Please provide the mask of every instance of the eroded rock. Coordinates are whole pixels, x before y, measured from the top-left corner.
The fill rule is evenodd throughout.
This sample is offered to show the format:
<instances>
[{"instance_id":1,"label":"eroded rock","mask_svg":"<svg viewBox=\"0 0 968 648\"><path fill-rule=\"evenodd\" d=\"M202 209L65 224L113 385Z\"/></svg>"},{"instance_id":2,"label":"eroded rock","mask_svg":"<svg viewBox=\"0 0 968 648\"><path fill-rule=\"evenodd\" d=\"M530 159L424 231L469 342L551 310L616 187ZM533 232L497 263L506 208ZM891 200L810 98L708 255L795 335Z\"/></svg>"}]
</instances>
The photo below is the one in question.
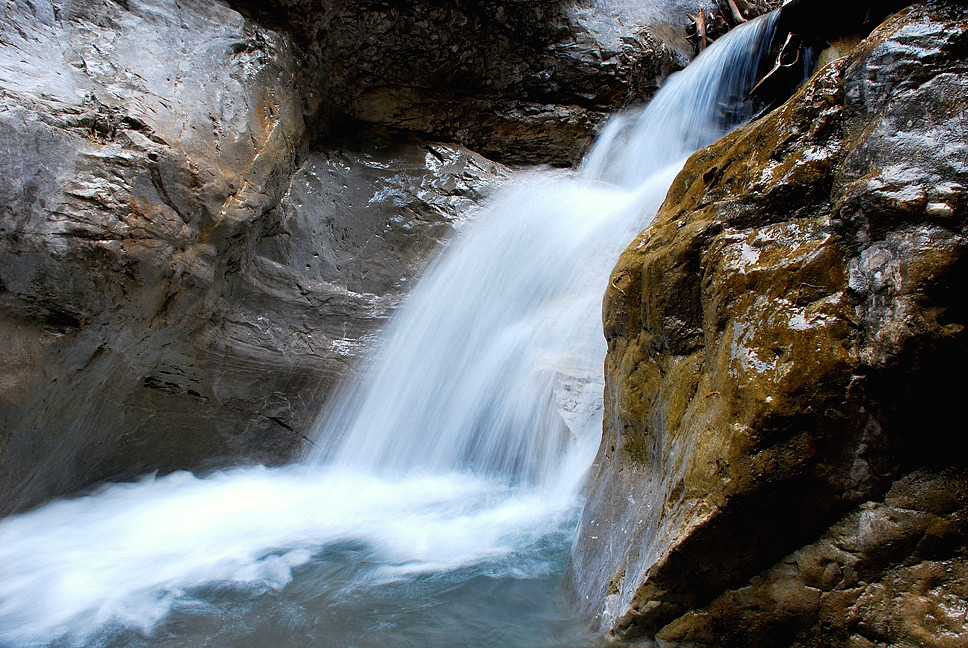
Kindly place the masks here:
<instances>
[{"instance_id":1,"label":"eroded rock","mask_svg":"<svg viewBox=\"0 0 968 648\"><path fill-rule=\"evenodd\" d=\"M953 645L968 640L961 611L966 554L962 524L966 503L962 454L954 453L959 385L943 367L958 367L965 358L966 301L957 287L965 282L965 188L968 178L962 114L968 92L968 12L958 3L926 2L893 16L848 56L828 66L782 108L692 157L676 181L654 224L625 251L613 274L605 305L607 408L605 432L573 560L573 581L582 606L604 632L665 646L834 645ZM949 510L940 514L920 500L898 507L891 493L904 492L905 479L928 483L940 479L956 494ZM867 561L864 572L844 577L858 563L831 557L835 547ZM921 551L934 524L952 524L932 551ZM924 616L901 609L935 610Z\"/></svg>"},{"instance_id":2,"label":"eroded rock","mask_svg":"<svg viewBox=\"0 0 968 648\"><path fill-rule=\"evenodd\" d=\"M716 1L665 0L661 2L528 0L457 1L445 3L417 0L389 3L376 0L348 3L275 0L270 4L235 1L268 20L281 13L285 24L294 26L326 76L320 81L333 101L334 111L371 123L456 141L501 161L566 165L576 163L607 115L617 109L648 100L670 73L682 68L695 53L685 30L700 7L717 16L724 10ZM770 0L745 2L748 18L780 3Z\"/></svg>"},{"instance_id":3,"label":"eroded rock","mask_svg":"<svg viewBox=\"0 0 968 648\"><path fill-rule=\"evenodd\" d=\"M402 140L334 144L328 153L305 155L320 101L301 54L288 36L257 26L232 10L214 2L91 2L7 3L0 10L0 325L6 345L0 382L0 513L8 513L105 478L244 461L279 462L299 451L325 391L365 346L365 340L384 320L431 249L504 172L494 164L459 147Z\"/></svg>"}]
</instances>

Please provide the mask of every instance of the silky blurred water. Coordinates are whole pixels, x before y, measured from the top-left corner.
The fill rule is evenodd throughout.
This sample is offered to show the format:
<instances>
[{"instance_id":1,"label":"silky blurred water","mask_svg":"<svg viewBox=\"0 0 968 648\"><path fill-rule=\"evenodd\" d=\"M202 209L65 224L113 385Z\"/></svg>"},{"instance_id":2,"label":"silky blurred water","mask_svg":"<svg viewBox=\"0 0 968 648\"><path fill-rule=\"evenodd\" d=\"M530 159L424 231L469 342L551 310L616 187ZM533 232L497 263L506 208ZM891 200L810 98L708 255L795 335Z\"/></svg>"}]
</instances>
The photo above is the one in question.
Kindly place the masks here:
<instances>
[{"instance_id":1,"label":"silky blurred water","mask_svg":"<svg viewBox=\"0 0 968 648\"><path fill-rule=\"evenodd\" d=\"M186 472L107 488L86 497L54 503L33 513L0 522L1 645L227 645L458 645L584 645L586 639L573 620L564 615L557 588L576 513L573 501L467 474L410 475L402 479L383 479L369 474L328 468L296 466L280 469L246 468L198 478ZM539 617L548 623L543 644L528 632L512 638Z\"/></svg>"},{"instance_id":2,"label":"silky blurred water","mask_svg":"<svg viewBox=\"0 0 968 648\"><path fill-rule=\"evenodd\" d=\"M624 246L651 220L687 155L751 117L756 107L743 103L774 22L760 19L728 34L667 84L648 109L615 117L580 173L545 170L520 174L442 251L384 333L378 350L349 378L317 421L315 450L300 463L282 468L243 468L200 477L183 473L110 486L0 521L0 646L413 646L578 647L598 645L569 612L560 587L580 507L583 484L601 436L604 343L599 314L609 272Z\"/></svg>"}]
</instances>

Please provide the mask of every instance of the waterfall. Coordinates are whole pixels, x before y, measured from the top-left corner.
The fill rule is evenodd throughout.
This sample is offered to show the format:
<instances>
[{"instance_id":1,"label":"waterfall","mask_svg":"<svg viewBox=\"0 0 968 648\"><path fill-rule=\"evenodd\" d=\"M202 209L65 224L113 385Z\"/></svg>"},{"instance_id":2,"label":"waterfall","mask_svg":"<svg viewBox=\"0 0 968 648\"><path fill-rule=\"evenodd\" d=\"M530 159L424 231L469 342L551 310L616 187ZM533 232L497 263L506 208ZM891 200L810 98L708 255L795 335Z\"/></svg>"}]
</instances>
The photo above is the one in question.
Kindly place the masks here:
<instances>
[{"instance_id":1,"label":"waterfall","mask_svg":"<svg viewBox=\"0 0 968 648\"><path fill-rule=\"evenodd\" d=\"M745 98L757 80L758 67L772 38L773 21L764 18L735 31L670 80L644 111L613 117L577 176L544 172L528 175L500 194L425 274L385 333L385 344L376 358L351 379L317 424L318 449L309 456L312 461L400 472L416 470L466 470L573 489L597 444L601 426L602 367L606 348L600 330L600 305L609 272L622 249L650 221L687 156L749 120L757 106ZM562 462L574 452L581 458Z\"/></svg>"},{"instance_id":2,"label":"waterfall","mask_svg":"<svg viewBox=\"0 0 968 648\"><path fill-rule=\"evenodd\" d=\"M394 643L434 644L420 632L444 623L439 616L420 621L436 604L394 616L338 640L332 637L382 603L387 589L400 588L404 600L427 590L481 602L481 593L461 594L468 583L484 577L506 583L553 577L572 533L584 478L601 436L604 343L600 321L601 298L612 266L624 246L651 220L687 156L751 118L756 107L745 101L772 35L774 19L759 19L733 31L672 78L647 108L613 118L579 172L539 170L521 174L445 247L384 332L379 350L341 388L315 425L316 449L300 463L277 469L257 467L232 470L201 478L184 472L113 486L0 521L0 645L165 645L164 635L211 619L223 634L227 618L272 637L274 613L293 615L282 637L304 632L306 643ZM456 630L448 629L436 642L446 646ZM276 611L257 613L251 600ZM498 602L517 591L508 583ZM214 645L233 645L229 634ZM534 597L524 590L521 607ZM492 645L513 645L501 637ZM533 637L519 645L539 645Z\"/></svg>"}]
</instances>

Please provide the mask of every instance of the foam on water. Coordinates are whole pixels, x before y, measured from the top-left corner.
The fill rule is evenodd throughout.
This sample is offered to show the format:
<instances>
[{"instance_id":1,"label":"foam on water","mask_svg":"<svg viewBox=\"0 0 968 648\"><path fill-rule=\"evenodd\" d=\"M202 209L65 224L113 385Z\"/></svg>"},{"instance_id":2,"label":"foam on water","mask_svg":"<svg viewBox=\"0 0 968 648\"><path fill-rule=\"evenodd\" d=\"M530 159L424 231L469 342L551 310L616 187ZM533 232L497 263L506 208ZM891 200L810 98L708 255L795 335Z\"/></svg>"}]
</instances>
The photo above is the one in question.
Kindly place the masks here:
<instances>
[{"instance_id":1,"label":"foam on water","mask_svg":"<svg viewBox=\"0 0 968 648\"><path fill-rule=\"evenodd\" d=\"M623 247L651 220L686 156L753 115L741 100L755 81L755 70L774 22L761 19L719 40L684 72L673 77L645 112L616 117L579 174L543 170L522 175L451 242L425 275L385 332L380 350L345 385L317 422L317 450L302 463L284 468L241 468L201 478L185 473L115 485L0 521L0 646L96 644L106 626L149 634L175 609L198 600L200 588L225 587L254 592L291 590L301 569L325 563L335 546L365 546L370 566L353 572L352 586L364 589L428 574L462 573L472 565L489 564L491 577L527 578L548 567L533 551L545 541L569 542L583 482L601 436L604 343L600 322L601 299L610 270Z\"/></svg>"},{"instance_id":2,"label":"foam on water","mask_svg":"<svg viewBox=\"0 0 968 648\"><path fill-rule=\"evenodd\" d=\"M382 568L369 574L373 581L455 569L513 551L557 530L571 510L572 501L550 499L548 491L510 490L505 484L466 474L413 474L402 480L382 479L366 473L301 465L277 469L245 468L200 478L184 472L106 488L89 496L53 503L33 513L0 521L0 636L6 642L41 643L65 634L81 640L104 623L118 621L148 632L189 589L212 581L282 589L292 579L292 569L304 564L325 547L349 541L365 544L381 562Z\"/></svg>"}]
</instances>

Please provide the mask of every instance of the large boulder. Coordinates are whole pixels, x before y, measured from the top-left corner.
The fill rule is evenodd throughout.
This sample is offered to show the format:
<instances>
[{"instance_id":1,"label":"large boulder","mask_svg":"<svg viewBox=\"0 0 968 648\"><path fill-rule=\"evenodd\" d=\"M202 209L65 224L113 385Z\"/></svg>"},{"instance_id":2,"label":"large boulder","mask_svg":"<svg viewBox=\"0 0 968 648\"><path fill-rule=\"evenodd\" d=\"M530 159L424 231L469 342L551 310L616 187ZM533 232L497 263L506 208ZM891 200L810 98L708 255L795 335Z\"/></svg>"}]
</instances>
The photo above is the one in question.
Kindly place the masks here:
<instances>
[{"instance_id":1,"label":"large boulder","mask_svg":"<svg viewBox=\"0 0 968 648\"><path fill-rule=\"evenodd\" d=\"M6 3L0 9L0 326L5 343L0 388L0 515L102 479L245 460L278 462L298 453L327 389L361 353L366 339L386 318L429 253L504 172L500 167L460 147L384 137L331 143L326 152L306 153L321 103L301 51L284 34L258 26L224 5L203 1Z\"/></svg>"},{"instance_id":2,"label":"large boulder","mask_svg":"<svg viewBox=\"0 0 968 648\"><path fill-rule=\"evenodd\" d=\"M660 646L954 646L968 643L964 609L968 608L968 474L958 426L963 385L957 373L968 357L966 342L967 299L968 147L965 136L968 89L968 9L958 2L918 2L890 18L846 57L827 65L782 108L691 157L652 225L628 248L615 268L605 302L607 421L570 570L579 605L603 633Z\"/></svg>"}]
</instances>

